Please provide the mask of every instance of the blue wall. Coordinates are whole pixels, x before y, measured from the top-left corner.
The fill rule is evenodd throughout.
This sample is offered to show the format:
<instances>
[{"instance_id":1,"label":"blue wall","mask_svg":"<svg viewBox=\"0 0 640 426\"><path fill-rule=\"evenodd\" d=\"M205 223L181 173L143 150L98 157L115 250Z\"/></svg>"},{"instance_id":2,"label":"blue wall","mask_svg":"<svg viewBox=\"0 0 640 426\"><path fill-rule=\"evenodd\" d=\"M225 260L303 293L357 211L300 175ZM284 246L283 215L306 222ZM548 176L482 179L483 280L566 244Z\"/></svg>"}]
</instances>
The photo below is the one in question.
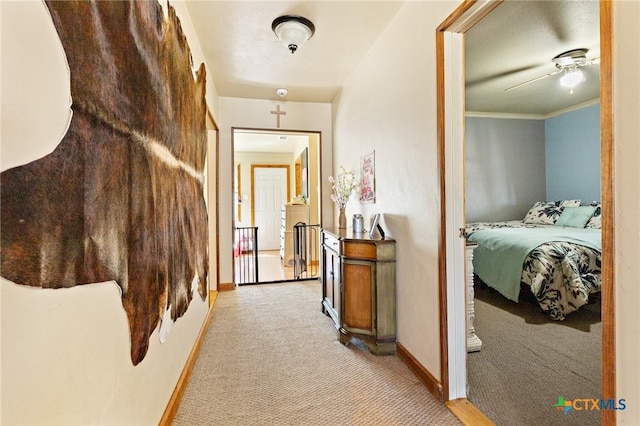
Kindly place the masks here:
<instances>
[{"instance_id":1,"label":"blue wall","mask_svg":"<svg viewBox=\"0 0 640 426\"><path fill-rule=\"evenodd\" d=\"M577 198L582 200L583 204L600 200L600 105L596 104L545 120L545 152L546 174L546 196L548 200L572 199Z\"/></svg>"}]
</instances>

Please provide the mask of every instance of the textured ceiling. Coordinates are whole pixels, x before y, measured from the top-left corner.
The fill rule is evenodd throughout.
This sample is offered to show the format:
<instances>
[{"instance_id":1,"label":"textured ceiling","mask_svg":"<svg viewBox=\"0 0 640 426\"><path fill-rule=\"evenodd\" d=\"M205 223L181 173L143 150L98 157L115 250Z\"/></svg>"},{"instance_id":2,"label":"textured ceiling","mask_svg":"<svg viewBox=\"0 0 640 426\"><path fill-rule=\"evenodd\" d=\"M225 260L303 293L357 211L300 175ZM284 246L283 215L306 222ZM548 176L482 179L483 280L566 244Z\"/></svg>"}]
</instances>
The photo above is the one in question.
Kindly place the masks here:
<instances>
[{"instance_id":1,"label":"textured ceiling","mask_svg":"<svg viewBox=\"0 0 640 426\"><path fill-rule=\"evenodd\" d=\"M553 75L509 91L504 89L557 70L551 58L565 51L580 48L588 48L587 59L600 57L599 38L599 9L597 1L505 1L465 35L466 64L465 68L466 86L466 111L518 114L549 114L599 98L599 64L581 67L586 80L576 87L573 94L559 84L561 74Z\"/></svg>"},{"instance_id":2,"label":"textured ceiling","mask_svg":"<svg viewBox=\"0 0 640 426\"><path fill-rule=\"evenodd\" d=\"M280 100L275 93L275 88L286 87L290 93L281 100L307 102L331 102L354 69L403 5L402 1L203 1L191 0L187 5L206 57L211 75L220 96ZM466 34L466 111L517 114L548 114L597 99L599 95L599 65L583 67L587 80L575 89L573 94L559 85L560 74L549 77L508 92L503 89L557 70L551 59L559 53L576 48L588 48L588 60L599 56L599 34L598 1L521 1L507 0ZM297 53L291 54L274 35L271 29L272 19L285 14L303 15L315 23L316 33Z\"/></svg>"},{"instance_id":3,"label":"textured ceiling","mask_svg":"<svg viewBox=\"0 0 640 426\"><path fill-rule=\"evenodd\" d=\"M188 1L187 6L200 41L218 92L220 96L261 99L279 99L274 92L279 87L287 88L289 93L284 100L307 102L331 102L349 76L397 12L404 2L398 1ZM272 21L280 15L302 15L314 23L316 30L312 38L293 55L277 38L271 28Z\"/></svg>"}]
</instances>

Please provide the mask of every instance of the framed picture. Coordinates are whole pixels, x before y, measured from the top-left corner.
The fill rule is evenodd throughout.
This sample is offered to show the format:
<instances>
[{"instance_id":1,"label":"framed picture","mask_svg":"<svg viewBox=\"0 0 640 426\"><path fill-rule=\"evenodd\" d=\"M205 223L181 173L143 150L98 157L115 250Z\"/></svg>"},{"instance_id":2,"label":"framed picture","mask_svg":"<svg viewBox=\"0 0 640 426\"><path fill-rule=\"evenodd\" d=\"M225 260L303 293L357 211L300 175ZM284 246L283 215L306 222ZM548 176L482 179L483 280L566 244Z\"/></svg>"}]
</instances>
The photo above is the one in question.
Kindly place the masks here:
<instances>
[{"instance_id":1,"label":"framed picture","mask_svg":"<svg viewBox=\"0 0 640 426\"><path fill-rule=\"evenodd\" d=\"M381 230L381 228L379 224L379 221L381 214L375 214L373 217L370 230L369 233L369 237L374 240L376 229L377 228ZM384 240L384 234L382 231L381 235Z\"/></svg>"},{"instance_id":2,"label":"framed picture","mask_svg":"<svg viewBox=\"0 0 640 426\"><path fill-rule=\"evenodd\" d=\"M375 164L374 151L366 155L361 157L360 178L360 201L364 203L375 203Z\"/></svg>"},{"instance_id":3,"label":"framed picture","mask_svg":"<svg viewBox=\"0 0 640 426\"><path fill-rule=\"evenodd\" d=\"M308 161L308 148L305 148L301 153L295 160L295 192L294 197L302 196L306 199L310 198L309 197L309 184L308 180L309 176Z\"/></svg>"},{"instance_id":4,"label":"framed picture","mask_svg":"<svg viewBox=\"0 0 640 426\"><path fill-rule=\"evenodd\" d=\"M301 155L301 184L302 188L301 194L305 199L309 198L308 167L308 148L305 148Z\"/></svg>"}]
</instances>

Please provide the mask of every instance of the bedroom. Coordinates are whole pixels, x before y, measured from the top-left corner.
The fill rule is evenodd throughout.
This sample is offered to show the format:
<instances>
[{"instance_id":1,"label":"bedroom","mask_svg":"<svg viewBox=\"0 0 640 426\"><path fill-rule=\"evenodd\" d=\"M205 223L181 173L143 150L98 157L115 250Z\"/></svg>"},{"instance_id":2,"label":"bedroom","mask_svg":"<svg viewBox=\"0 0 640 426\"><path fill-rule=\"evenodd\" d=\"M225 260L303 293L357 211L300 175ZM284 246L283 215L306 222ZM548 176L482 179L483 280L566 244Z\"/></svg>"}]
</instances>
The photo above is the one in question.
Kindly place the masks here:
<instances>
[{"instance_id":1,"label":"bedroom","mask_svg":"<svg viewBox=\"0 0 640 426\"><path fill-rule=\"evenodd\" d=\"M594 2L576 2L573 8L541 1L537 10L518 10L518 2L509 2L501 6L467 34L465 178L466 222L522 221L536 201L580 200L582 206L600 200L600 113L597 64L580 67L586 80L574 89L559 87L560 69L552 59L560 53L574 49L586 49L587 64L599 56L598 5ZM543 310L527 286L516 284L520 299L517 304L484 285L476 286L475 329L483 343L481 351L469 353L469 399L500 425L526 418L550 424L567 423L567 418L548 409L565 390L567 398L600 395L600 315L598 298L590 297L587 304L561 321L554 321ZM546 359L541 348L553 339L550 335L593 350L584 351L588 356L571 352L556 359ZM497 309L509 324L486 327L488 319L487 309ZM521 353L523 345L528 356L511 366L503 365L505 353ZM574 374L577 368L588 377L582 382L563 383L562 373ZM508 384L500 382L501 370L512 368L521 379ZM595 412L577 419L583 424L599 424L599 416ZM503 97L510 105L501 110L485 101ZM537 101L540 97L557 105L544 111ZM524 56L521 62L504 61L516 54ZM502 387L504 392L484 392L486 387ZM507 342L496 352L496 339ZM516 28L517 35L507 36L509 28ZM478 46L481 42L492 47L489 51ZM527 16L528 23L517 20L517 16ZM563 210L559 207L553 220L557 220ZM517 407L505 411L505 404ZM526 334L528 341L517 340ZM553 377L535 381L545 375ZM524 376L532 380L523 384Z\"/></svg>"}]
</instances>

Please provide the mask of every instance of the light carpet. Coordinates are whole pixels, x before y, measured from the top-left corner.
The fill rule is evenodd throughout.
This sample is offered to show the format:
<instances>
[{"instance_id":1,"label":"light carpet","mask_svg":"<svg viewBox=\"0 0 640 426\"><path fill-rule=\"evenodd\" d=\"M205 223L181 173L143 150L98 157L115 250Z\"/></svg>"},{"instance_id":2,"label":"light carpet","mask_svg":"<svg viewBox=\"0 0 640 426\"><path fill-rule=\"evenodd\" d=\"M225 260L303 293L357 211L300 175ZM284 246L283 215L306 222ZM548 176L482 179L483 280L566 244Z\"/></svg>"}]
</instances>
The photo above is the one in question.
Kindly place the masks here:
<instances>
[{"instance_id":1,"label":"light carpet","mask_svg":"<svg viewBox=\"0 0 640 426\"><path fill-rule=\"evenodd\" d=\"M341 345L337 339L337 332L330 318L321 313L321 285L318 281L248 286L241 287L234 291L220 293L215 303L213 317L173 425L457 425L461 424L446 407L432 396L424 386L397 356L374 356L360 345Z\"/></svg>"},{"instance_id":2,"label":"light carpet","mask_svg":"<svg viewBox=\"0 0 640 426\"><path fill-rule=\"evenodd\" d=\"M554 321L542 312L533 295L525 288L520 292L520 303L512 302L487 287L476 286L475 313L475 326L477 335L483 342L482 351L468 355L469 400L498 425L512 426L519 425L575 425L584 426L601 424L600 411L570 410L566 414L555 407L559 396L569 400L586 398L598 400L601 396L601 338L600 303L584 306L579 310L568 315L564 321Z\"/></svg>"}]
</instances>

